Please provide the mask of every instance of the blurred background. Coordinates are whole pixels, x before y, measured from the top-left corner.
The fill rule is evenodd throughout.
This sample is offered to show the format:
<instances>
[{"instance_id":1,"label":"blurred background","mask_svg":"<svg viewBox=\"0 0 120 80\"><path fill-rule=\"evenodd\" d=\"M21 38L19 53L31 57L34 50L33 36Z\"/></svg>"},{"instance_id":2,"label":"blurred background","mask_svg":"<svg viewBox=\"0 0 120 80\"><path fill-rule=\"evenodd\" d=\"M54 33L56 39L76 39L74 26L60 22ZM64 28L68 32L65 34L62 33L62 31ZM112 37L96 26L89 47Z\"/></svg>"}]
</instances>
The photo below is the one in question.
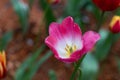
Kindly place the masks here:
<instances>
[{"instance_id":1,"label":"blurred background","mask_svg":"<svg viewBox=\"0 0 120 80\"><path fill-rule=\"evenodd\" d=\"M83 61L81 66L82 74L82 79L80 80L120 80L120 34L114 34L109 31L109 25L111 20L114 15L120 15L120 10L119 8L113 11L105 13L103 18L102 21L100 20L102 11L96 7L92 0L60 0L60 2L56 3L50 2L50 0L2 0L0 3L0 50L5 50L7 57L7 72L5 78L1 79L2 80L69 80L72 73L74 69L73 64L67 64L57 60L47 46L45 46L44 41L44 40L48 35L49 24L52 22L61 22L64 18L68 16L72 16L73 17L75 22L79 24L81 28L83 33L89 30L93 30L100 33L101 34L101 38L92 51L88 53ZM99 26L101 27L99 28L95 27L98 26L99 22L101 22Z\"/></svg>"}]
</instances>

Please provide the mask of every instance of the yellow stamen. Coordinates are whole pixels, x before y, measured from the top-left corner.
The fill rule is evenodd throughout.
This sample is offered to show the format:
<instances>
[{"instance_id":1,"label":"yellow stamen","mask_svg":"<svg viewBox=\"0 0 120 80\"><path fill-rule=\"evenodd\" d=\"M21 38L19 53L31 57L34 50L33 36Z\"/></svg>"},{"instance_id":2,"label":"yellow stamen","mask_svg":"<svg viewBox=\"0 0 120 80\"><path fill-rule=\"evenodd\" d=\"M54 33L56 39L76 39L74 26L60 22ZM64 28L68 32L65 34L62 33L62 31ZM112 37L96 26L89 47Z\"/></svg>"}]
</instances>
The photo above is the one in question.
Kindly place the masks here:
<instances>
[{"instance_id":1,"label":"yellow stamen","mask_svg":"<svg viewBox=\"0 0 120 80\"><path fill-rule=\"evenodd\" d=\"M75 51L77 49L76 45L71 46L70 47L67 43L65 48L66 54L67 55L65 56L70 57L71 53Z\"/></svg>"}]
</instances>

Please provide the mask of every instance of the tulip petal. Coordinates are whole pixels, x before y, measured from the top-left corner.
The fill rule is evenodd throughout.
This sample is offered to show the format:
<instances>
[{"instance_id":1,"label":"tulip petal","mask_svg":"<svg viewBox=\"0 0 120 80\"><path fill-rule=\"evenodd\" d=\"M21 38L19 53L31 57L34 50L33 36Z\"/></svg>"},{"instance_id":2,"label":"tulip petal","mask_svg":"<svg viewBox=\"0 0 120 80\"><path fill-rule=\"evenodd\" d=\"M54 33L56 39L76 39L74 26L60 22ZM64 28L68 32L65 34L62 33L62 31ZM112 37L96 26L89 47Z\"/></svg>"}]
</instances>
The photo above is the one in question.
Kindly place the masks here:
<instances>
[{"instance_id":1,"label":"tulip petal","mask_svg":"<svg viewBox=\"0 0 120 80\"><path fill-rule=\"evenodd\" d=\"M61 25L55 22L54 22L50 24L49 29L49 33L52 37L53 36L58 40L62 39L62 36L59 29L60 26Z\"/></svg>"},{"instance_id":2,"label":"tulip petal","mask_svg":"<svg viewBox=\"0 0 120 80\"><path fill-rule=\"evenodd\" d=\"M95 44L100 38L100 35L98 33L91 31L86 32L83 36L84 44L83 53L85 53L91 50Z\"/></svg>"},{"instance_id":3,"label":"tulip petal","mask_svg":"<svg viewBox=\"0 0 120 80\"><path fill-rule=\"evenodd\" d=\"M4 51L2 52L0 52L0 61L6 68L6 55Z\"/></svg>"},{"instance_id":4,"label":"tulip petal","mask_svg":"<svg viewBox=\"0 0 120 80\"><path fill-rule=\"evenodd\" d=\"M64 62L67 63L71 63L77 61L77 59L72 57L70 58L59 58L59 60Z\"/></svg>"},{"instance_id":5,"label":"tulip petal","mask_svg":"<svg viewBox=\"0 0 120 80\"><path fill-rule=\"evenodd\" d=\"M80 59L84 54L82 50L78 50L74 52L73 52L70 57L72 57L76 58L76 60Z\"/></svg>"},{"instance_id":6,"label":"tulip petal","mask_svg":"<svg viewBox=\"0 0 120 80\"><path fill-rule=\"evenodd\" d=\"M6 55L4 51L0 52L0 78L3 78L5 76L6 72Z\"/></svg>"},{"instance_id":7,"label":"tulip petal","mask_svg":"<svg viewBox=\"0 0 120 80\"><path fill-rule=\"evenodd\" d=\"M0 79L3 75L3 66L1 62L0 65Z\"/></svg>"},{"instance_id":8,"label":"tulip petal","mask_svg":"<svg viewBox=\"0 0 120 80\"><path fill-rule=\"evenodd\" d=\"M60 58L58 59L66 63L69 63L77 61L84 55L82 51L83 50L78 50L74 52L73 52L69 58Z\"/></svg>"},{"instance_id":9,"label":"tulip petal","mask_svg":"<svg viewBox=\"0 0 120 80\"><path fill-rule=\"evenodd\" d=\"M66 54L65 53L65 49L64 49L66 45L66 41L65 41L63 36L60 30L60 24L54 22L50 24L50 28L49 31L50 37L47 38L45 42L46 42L47 46L48 44L50 48L51 47L54 52L55 55L56 53L58 58L58 56L64 58ZM67 37L67 36L66 35L66 37ZM70 41L70 43L71 43L71 42ZM56 51L55 52L55 50L56 50Z\"/></svg>"},{"instance_id":10,"label":"tulip petal","mask_svg":"<svg viewBox=\"0 0 120 80\"><path fill-rule=\"evenodd\" d=\"M56 39L54 37L50 36L48 36L45 40L46 45L51 49L55 56L58 56L57 52L55 48Z\"/></svg>"},{"instance_id":11,"label":"tulip petal","mask_svg":"<svg viewBox=\"0 0 120 80\"><path fill-rule=\"evenodd\" d=\"M64 53L66 53L64 49L65 45L66 46L65 42L61 40L61 41L56 39L56 38L52 36L48 36L45 40L45 42L50 49L51 49L57 59L59 57L65 58L66 56L66 54Z\"/></svg>"},{"instance_id":12,"label":"tulip petal","mask_svg":"<svg viewBox=\"0 0 120 80\"><path fill-rule=\"evenodd\" d=\"M116 21L116 23L112 26L111 30L113 33L117 33L120 32L120 21Z\"/></svg>"},{"instance_id":13,"label":"tulip petal","mask_svg":"<svg viewBox=\"0 0 120 80\"><path fill-rule=\"evenodd\" d=\"M75 22L74 24L74 28L73 29L74 33L72 34L74 34L73 39L73 43L76 45L79 50L80 50L84 47L83 46L82 33L80 28Z\"/></svg>"},{"instance_id":14,"label":"tulip petal","mask_svg":"<svg viewBox=\"0 0 120 80\"><path fill-rule=\"evenodd\" d=\"M81 39L82 33L80 28L75 22L74 24L73 18L69 16L70 17L65 18L62 22L61 26L60 27L60 31L63 36L66 43L67 44L70 46L74 45L73 44L73 43L80 49L81 49L83 45L82 44L82 37Z\"/></svg>"},{"instance_id":15,"label":"tulip petal","mask_svg":"<svg viewBox=\"0 0 120 80\"><path fill-rule=\"evenodd\" d=\"M79 26L75 23L74 24L73 18L69 16L70 17L65 18L62 22L61 27L60 25L60 30L63 35L70 35L74 37L75 34L80 35L81 37L82 33L81 35L81 30Z\"/></svg>"},{"instance_id":16,"label":"tulip petal","mask_svg":"<svg viewBox=\"0 0 120 80\"><path fill-rule=\"evenodd\" d=\"M73 18L69 16L70 17L65 18L62 22L60 28L61 33L63 36L66 43L67 45L68 43L71 47L72 44L73 38L74 40L73 35L74 37L73 31L74 21L73 23Z\"/></svg>"}]
</instances>

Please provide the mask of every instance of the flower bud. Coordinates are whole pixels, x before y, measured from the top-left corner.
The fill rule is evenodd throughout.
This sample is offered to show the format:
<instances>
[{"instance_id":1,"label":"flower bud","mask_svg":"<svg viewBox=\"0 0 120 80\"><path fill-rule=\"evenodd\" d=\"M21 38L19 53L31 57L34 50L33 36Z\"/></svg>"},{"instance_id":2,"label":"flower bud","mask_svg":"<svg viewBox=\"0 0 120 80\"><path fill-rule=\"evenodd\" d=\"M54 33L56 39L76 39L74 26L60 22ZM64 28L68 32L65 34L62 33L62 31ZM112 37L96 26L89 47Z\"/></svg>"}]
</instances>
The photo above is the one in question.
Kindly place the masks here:
<instances>
[{"instance_id":1,"label":"flower bud","mask_svg":"<svg viewBox=\"0 0 120 80\"><path fill-rule=\"evenodd\" d=\"M120 5L120 0L93 0L94 4L103 11L111 11L117 9Z\"/></svg>"},{"instance_id":2,"label":"flower bud","mask_svg":"<svg viewBox=\"0 0 120 80\"><path fill-rule=\"evenodd\" d=\"M60 3L60 0L48 0L46 1L50 4L55 4L53 5Z\"/></svg>"},{"instance_id":3,"label":"flower bud","mask_svg":"<svg viewBox=\"0 0 120 80\"><path fill-rule=\"evenodd\" d=\"M6 73L6 55L4 51L3 51L1 52L0 53L0 79L4 77Z\"/></svg>"},{"instance_id":4,"label":"flower bud","mask_svg":"<svg viewBox=\"0 0 120 80\"><path fill-rule=\"evenodd\" d=\"M113 33L117 33L120 32L120 16L114 16L112 19L111 23L110 24L110 29Z\"/></svg>"}]
</instances>

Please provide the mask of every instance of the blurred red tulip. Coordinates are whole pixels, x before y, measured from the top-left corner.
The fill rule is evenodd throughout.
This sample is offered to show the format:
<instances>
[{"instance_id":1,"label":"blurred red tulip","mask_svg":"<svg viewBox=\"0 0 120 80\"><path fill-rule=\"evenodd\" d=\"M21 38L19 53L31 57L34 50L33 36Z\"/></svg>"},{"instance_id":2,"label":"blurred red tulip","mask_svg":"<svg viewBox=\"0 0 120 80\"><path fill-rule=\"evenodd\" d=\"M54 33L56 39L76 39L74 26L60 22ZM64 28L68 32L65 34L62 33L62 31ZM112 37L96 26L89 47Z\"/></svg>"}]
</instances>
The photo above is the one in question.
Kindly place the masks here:
<instances>
[{"instance_id":1,"label":"blurred red tulip","mask_svg":"<svg viewBox=\"0 0 120 80\"><path fill-rule=\"evenodd\" d=\"M112 20L110 24L110 28L111 32L115 33L119 33L120 31L120 16L114 16L112 19Z\"/></svg>"},{"instance_id":2,"label":"blurred red tulip","mask_svg":"<svg viewBox=\"0 0 120 80\"><path fill-rule=\"evenodd\" d=\"M98 7L103 11L111 11L117 9L120 5L120 0L93 0L94 4Z\"/></svg>"}]
</instances>

